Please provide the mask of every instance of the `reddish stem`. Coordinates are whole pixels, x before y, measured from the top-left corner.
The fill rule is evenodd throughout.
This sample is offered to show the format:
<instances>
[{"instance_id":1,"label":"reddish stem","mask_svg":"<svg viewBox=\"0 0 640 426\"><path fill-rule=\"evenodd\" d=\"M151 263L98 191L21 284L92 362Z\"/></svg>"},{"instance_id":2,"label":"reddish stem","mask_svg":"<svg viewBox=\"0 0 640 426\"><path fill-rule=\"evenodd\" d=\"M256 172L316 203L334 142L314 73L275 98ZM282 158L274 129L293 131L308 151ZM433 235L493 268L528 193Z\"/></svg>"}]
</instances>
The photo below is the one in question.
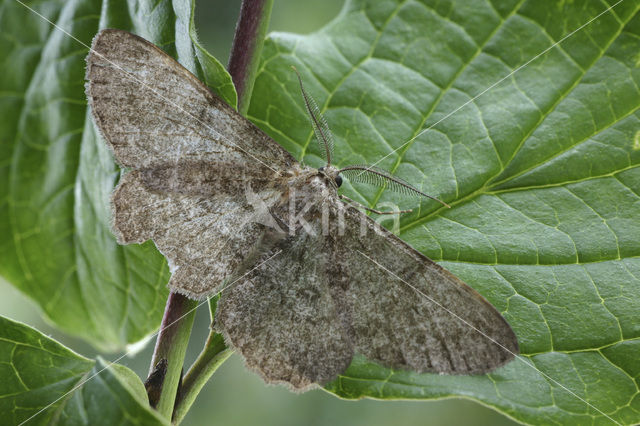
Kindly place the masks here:
<instances>
[{"instance_id":1,"label":"reddish stem","mask_svg":"<svg viewBox=\"0 0 640 426\"><path fill-rule=\"evenodd\" d=\"M259 59L260 54L268 24L273 0L243 0L229 61L228 69L238 94L238 109L243 115L247 112Z\"/></svg>"}]
</instances>

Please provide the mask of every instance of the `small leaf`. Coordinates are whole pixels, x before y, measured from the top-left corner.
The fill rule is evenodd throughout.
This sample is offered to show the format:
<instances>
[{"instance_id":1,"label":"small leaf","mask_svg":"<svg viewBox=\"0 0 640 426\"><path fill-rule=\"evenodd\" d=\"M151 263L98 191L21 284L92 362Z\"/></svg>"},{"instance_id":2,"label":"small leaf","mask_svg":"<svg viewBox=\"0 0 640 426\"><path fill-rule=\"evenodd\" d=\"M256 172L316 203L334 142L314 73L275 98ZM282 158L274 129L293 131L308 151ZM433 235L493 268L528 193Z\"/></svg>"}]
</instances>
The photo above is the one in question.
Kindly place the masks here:
<instances>
[{"instance_id":1,"label":"small leaf","mask_svg":"<svg viewBox=\"0 0 640 426\"><path fill-rule=\"evenodd\" d=\"M66 332L80 336L104 350L114 350L141 339L158 327L167 293L168 269L164 259L150 242L139 246L119 246L110 232L109 196L121 173L111 154L97 135L87 109L84 87L85 58L92 39L100 28L110 27L132 31L152 41L177 58L232 105L236 103L235 89L223 66L201 48L195 37L192 1L112 1L103 3L85 0L68 1L44 0L30 1L28 5L80 40L85 47L14 0L0 0L0 61L3 70L0 80L0 235L8 237L0 239L0 274L39 304L49 319Z\"/></svg>"},{"instance_id":2,"label":"small leaf","mask_svg":"<svg viewBox=\"0 0 640 426\"><path fill-rule=\"evenodd\" d=\"M3 414L3 424L19 424L27 420L29 424L120 424L169 425L148 405L144 386L138 377L128 368L116 364L109 366L101 360L93 361L82 357L26 325L0 317L0 374L3 379L0 388L0 410Z\"/></svg>"},{"instance_id":3,"label":"small leaf","mask_svg":"<svg viewBox=\"0 0 640 426\"><path fill-rule=\"evenodd\" d=\"M400 237L465 280L501 311L516 332L523 356L486 376L441 376L389 370L359 358L327 389L343 398L430 399L459 395L481 401L520 421L531 423L612 423L606 416L624 424L640 423L640 405L637 361L640 347L640 221L640 150L636 147L640 125L640 2L565 2L533 0L490 2L353 0L325 29L310 35L272 34L266 45L249 112L250 117L291 152L311 166L323 166L321 154L314 143L292 65L296 66L335 134L335 165L376 164L453 206L448 210L429 200L416 207L415 199L365 185L344 184L342 189L348 196L373 207L384 200L415 211L402 217ZM510 76L513 71L566 36L570 37ZM616 7L599 16L610 4Z\"/></svg>"}]
</instances>

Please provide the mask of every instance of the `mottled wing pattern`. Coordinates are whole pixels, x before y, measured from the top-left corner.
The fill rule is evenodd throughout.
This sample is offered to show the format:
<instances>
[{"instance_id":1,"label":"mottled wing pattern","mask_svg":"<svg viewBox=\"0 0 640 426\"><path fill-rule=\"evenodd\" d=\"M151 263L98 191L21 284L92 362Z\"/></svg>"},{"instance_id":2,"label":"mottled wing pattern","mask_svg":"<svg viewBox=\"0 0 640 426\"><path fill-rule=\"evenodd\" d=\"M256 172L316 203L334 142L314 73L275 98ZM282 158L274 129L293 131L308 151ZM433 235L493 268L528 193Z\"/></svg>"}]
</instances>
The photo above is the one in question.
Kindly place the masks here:
<instances>
[{"instance_id":1,"label":"mottled wing pattern","mask_svg":"<svg viewBox=\"0 0 640 426\"><path fill-rule=\"evenodd\" d=\"M330 276L334 283L330 288L344 288L344 309L350 312L355 351L390 368L450 374L480 374L488 372L508 362L519 351L517 340L511 328L497 310L478 293L449 272L439 266L375 223L358 211L350 208L345 211L345 228L343 236L337 235L338 229L331 228L334 235ZM360 236L363 228L367 236ZM337 210L346 207L336 206Z\"/></svg>"},{"instance_id":2,"label":"mottled wing pattern","mask_svg":"<svg viewBox=\"0 0 640 426\"><path fill-rule=\"evenodd\" d=\"M298 201L307 200L314 206L305 217L307 227L298 226L295 235L274 243L275 247L264 244L262 259L280 253L249 276L236 278L238 283L223 291L216 315L216 326L244 357L248 366L258 371L268 383L286 382L298 390L305 390L313 383L323 385L334 379L345 370L353 354L358 353L389 368L452 374L482 374L504 364L518 352L517 340L510 327L494 307L471 288L358 211L344 205L326 188L316 188L316 179L297 188ZM329 212L328 220L323 220L322 212Z\"/></svg>"},{"instance_id":3,"label":"mottled wing pattern","mask_svg":"<svg viewBox=\"0 0 640 426\"><path fill-rule=\"evenodd\" d=\"M216 315L216 327L224 334L226 341L242 354L248 367L257 372L269 383L283 383L298 391L305 391L317 384L328 383L349 366L353 353L352 339L349 335L348 319L340 309L340 301L335 298L339 295L329 288L332 280L327 275L328 251L323 248L326 242L321 235L313 235L299 228L296 234L278 242L262 255L260 259L272 258L230 287L222 292Z\"/></svg>"},{"instance_id":4,"label":"mottled wing pattern","mask_svg":"<svg viewBox=\"0 0 640 426\"><path fill-rule=\"evenodd\" d=\"M95 37L87 62L87 94L95 123L120 164L133 170L124 176L112 196L113 229L121 244L138 243L151 239L168 260L172 273L170 287L191 297L202 298L214 293L235 268L243 254L260 238L263 228L256 219L254 206L247 201L246 192L250 191L254 199L273 204L282 191L278 186L280 172L288 170L297 163L290 155L260 130L217 97L194 76L169 56L147 41L128 32L117 30L103 30Z\"/></svg>"},{"instance_id":5,"label":"mottled wing pattern","mask_svg":"<svg viewBox=\"0 0 640 426\"><path fill-rule=\"evenodd\" d=\"M150 184L145 184L144 172L135 170L126 174L121 180L112 197L113 228L119 242L123 244L143 242L152 239L168 261L172 272L169 287L190 297L200 299L214 294L239 265L244 253L258 241L265 229L258 221L255 210L239 196L222 193L205 197L175 192L150 190ZM267 203L276 198L279 193L266 190L258 194Z\"/></svg>"},{"instance_id":6,"label":"mottled wing pattern","mask_svg":"<svg viewBox=\"0 0 640 426\"><path fill-rule=\"evenodd\" d=\"M295 163L293 157L265 134L215 95L192 74L164 52L144 39L125 31L105 29L94 38L87 60L87 94L95 122L113 151L119 164L131 168L143 168L174 163L181 159L206 160L229 166L250 163L259 168L286 169Z\"/></svg>"}]
</instances>

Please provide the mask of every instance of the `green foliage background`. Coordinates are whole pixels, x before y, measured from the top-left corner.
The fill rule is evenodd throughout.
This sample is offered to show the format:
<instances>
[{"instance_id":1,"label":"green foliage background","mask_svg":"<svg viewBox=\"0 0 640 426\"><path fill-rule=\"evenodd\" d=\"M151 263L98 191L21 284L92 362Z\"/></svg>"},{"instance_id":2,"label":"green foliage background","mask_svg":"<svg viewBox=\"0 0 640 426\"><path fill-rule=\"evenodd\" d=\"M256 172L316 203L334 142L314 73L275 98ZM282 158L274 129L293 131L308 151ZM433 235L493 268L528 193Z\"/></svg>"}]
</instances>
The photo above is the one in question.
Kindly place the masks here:
<instances>
[{"instance_id":1,"label":"green foliage background","mask_svg":"<svg viewBox=\"0 0 640 426\"><path fill-rule=\"evenodd\" d=\"M608 419L535 370L532 365L620 423L640 422L638 387L640 264L640 173L637 165L640 159L640 3L626 0L486 93L487 88L615 3L598 1L353 1L327 26L308 36L274 33L266 43L249 113L251 119L306 164L321 166L290 65L295 63L335 132L338 164L376 163L455 206L448 211L429 201L401 219L401 237L475 287L503 313L518 335L523 357L485 377L450 377L389 371L359 358L328 390L344 398L425 399L459 395L479 400L522 422L611 423ZM0 274L35 301L56 326L107 351L141 339L158 326L166 294L167 267L152 245L119 247L109 232L108 196L120 173L88 120L83 84L85 48L11 0L0 2L0 51L4 74L0 79L0 236ZM34 8L88 44L99 26L129 29L160 45L233 105L235 94L223 67L203 50L195 38L191 1L130 2L65 1L28 1ZM49 352L74 366L63 379L54 374L43 382L6 385L4 402L31 400L35 410L45 398L38 390L47 385L67 389L98 366L57 346L33 330L7 321L0 349L9 375L31 364L16 362L17 348L36 346L24 359L42 359L32 365L51 365ZM128 399L120 404L143 416L151 415L139 402L140 388L127 369L109 375ZM389 200L407 209L415 202L371 187L344 185L349 196L371 205ZM79 392L58 408L56 416L80 415L73 403L91 412ZM447 118L448 114L482 93L480 97ZM107 376L97 395L109 388Z\"/></svg>"},{"instance_id":2,"label":"green foliage background","mask_svg":"<svg viewBox=\"0 0 640 426\"><path fill-rule=\"evenodd\" d=\"M637 383L640 325L637 317L640 282L640 167L640 111L640 3L622 3L484 94L485 89L606 9L602 2L501 1L497 2L381 2L351 1L340 18L313 36L273 35L265 48L263 65L255 86L250 116L290 150L313 165L321 165L309 129L294 124L305 122L289 63L297 66L335 131L338 165L378 162L387 169L454 205L450 211L431 201L402 219L400 236L476 288L501 310L516 332L524 358L483 377L424 376L388 370L357 362L329 388L342 397L413 398L438 397L452 393L471 394L521 420L533 423L609 421L528 365L534 366L604 412L622 422L637 423L640 406ZM402 201L389 192L359 186L350 188L350 196L372 205L388 199L408 208L412 200ZM447 118L448 114L481 93L479 97Z\"/></svg>"}]
</instances>

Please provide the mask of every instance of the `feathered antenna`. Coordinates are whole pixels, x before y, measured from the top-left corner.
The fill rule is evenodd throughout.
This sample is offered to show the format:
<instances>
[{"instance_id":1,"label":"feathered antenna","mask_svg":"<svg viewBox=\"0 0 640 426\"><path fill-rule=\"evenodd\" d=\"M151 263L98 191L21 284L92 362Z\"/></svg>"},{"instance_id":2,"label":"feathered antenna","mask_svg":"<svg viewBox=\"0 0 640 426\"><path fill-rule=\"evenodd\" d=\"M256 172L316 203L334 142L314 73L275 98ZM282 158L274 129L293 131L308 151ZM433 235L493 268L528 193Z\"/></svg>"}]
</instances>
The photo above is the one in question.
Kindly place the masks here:
<instances>
[{"instance_id":1,"label":"feathered antenna","mask_svg":"<svg viewBox=\"0 0 640 426\"><path fill-rule=\"evenodd\" d=\"M331 165L333 150L333 136L327 123L320 111L316 103L310 95L305 91L301 77L297 69L293 65L292 68L296 73L300 86L305 106L318 142L324 155L323 156L327 162L326 166Z\"/></svg>"},{"instance_id":2,"label":"feathered antenna","mask_svg":"<svg viewBox=\"0 0 640 426\"><path fill-rule=\"evenodd\" d=\"M449 209L451 206L435 197L429 195L423 192L401 179L392 175L386 171L373 166L361 165L351 165L339 170L339 174L343 175L353 182L364 183L382 187L387 187L393 191L409 195L415 195L427 197L440 203Z\"/></svg>"}]
</instances>

